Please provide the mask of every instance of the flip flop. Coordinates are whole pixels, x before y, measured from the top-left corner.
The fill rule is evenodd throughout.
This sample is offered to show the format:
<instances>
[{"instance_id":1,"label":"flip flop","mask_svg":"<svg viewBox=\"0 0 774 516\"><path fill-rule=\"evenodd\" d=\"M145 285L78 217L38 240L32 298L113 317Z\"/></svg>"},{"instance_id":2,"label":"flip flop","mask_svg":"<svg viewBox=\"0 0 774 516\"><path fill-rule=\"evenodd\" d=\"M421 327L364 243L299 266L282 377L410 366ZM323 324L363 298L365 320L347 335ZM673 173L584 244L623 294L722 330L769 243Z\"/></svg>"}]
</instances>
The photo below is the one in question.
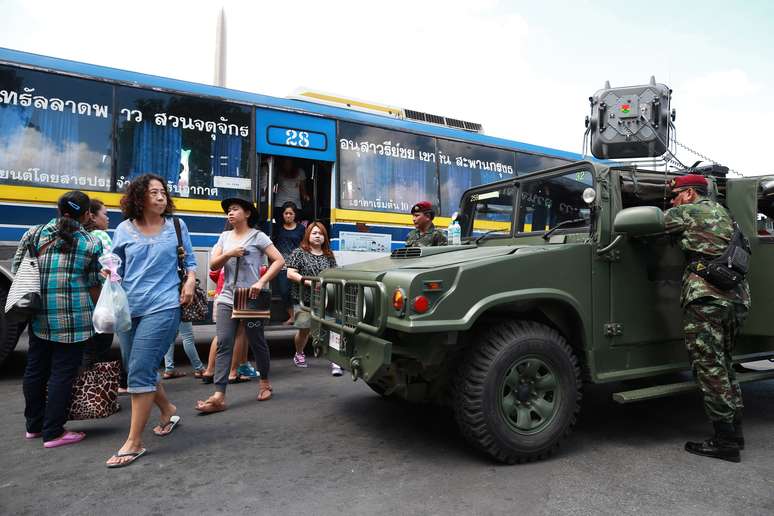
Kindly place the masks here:
<instances>
[{"instance_id":1,"label":"flip flop","mask_svg":"<svg viewBox=\"0 0 774 516\"><path fill-rule=\"evenodd\" d=\"M225 402L218 403L209 399L196 405L196 410L204 414L210 414L224 411L226 410L226 406Z\"/></svg>"},{"instance_id":2,"label":"flip flop","mask_svg":"<svg viewBox=\"0 0 774 516\"><path fill-rule=\"evenodd\" d=\"M121 463L107 464L105 465L109 468L119 468L124 467L129 465L135 461L140 457L145 454L147 450L144 448L139 451L135 452L121 452L119 451L114 454L115 457L130 457L130 459Z\"/></svg>"},{"instance_id":3,"label":"flip flop","mask_svg":"<svg viewBox=\"0 0 774 516\"><path fill-rule=\"evenodd\" d=\"M168 371L163 373L162 378L166 380L173 379L181 378L186 376L186 373L174 370L172 371Z\"/></svg>"},{"instance_id":4,"label":"flip flop","mask_svg":"<svg viewBox=\"0 0 774 516\"><path fill-rule=\"evenodd\" d=\"M180 422L181 420L180 416L176 415L172 415L167 423L163 425L160 422L158 426L161 427L161 430L157 432L155 428L154 428L153 432L156 436L163 437L168 435L172 433L172 432Z\"/></svg>"},{"instance_id":5,"label":"flip flop","mask_svg":"<svg viewBox=\"0 0 774 516\"><path fill-rule=\"evenodd\" d=\"M25 439L34 439L39 438L42 436L42 432L26 432L25 435Z\"/></svg>"},{"instance_id":6,"label":"flip flop","mask_svg":"<svg viewBox=\"0 0 774 516\"><path fill-rule=\"evenodd\" d=\"M63 435L56 439L49 441L44 442L43 445L46 448L53 448L66 445L73 444L79 442L85 438L85 433L81 432L76 432L66 431Z\"/></svg>"}]
</instances>

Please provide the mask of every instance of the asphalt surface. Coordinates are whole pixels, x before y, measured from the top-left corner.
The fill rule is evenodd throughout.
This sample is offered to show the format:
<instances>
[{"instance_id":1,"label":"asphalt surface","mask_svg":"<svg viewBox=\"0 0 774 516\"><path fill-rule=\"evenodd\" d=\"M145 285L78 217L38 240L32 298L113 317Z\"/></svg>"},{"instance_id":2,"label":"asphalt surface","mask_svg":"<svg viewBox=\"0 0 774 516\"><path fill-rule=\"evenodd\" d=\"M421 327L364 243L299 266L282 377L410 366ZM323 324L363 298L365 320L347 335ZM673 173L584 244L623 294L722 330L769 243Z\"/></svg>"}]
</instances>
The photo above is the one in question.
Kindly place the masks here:
<instances>
[{"instance_id":1,"label":"asphalt surface","mask_svg":"<svg viewBox=\"0 0 774 516\"><path fill-rule=\"evenodd\" d=\"M154 437L150 424L144 436L148 453L128 468L108 471L103 462L123 443L129 424L129 399L122 398L123 410L109 419L69 423L68 428L88 433L83 442L46 451L40 441L25 441L21 380L24 363L24 343L0 370L0 514L315 514L518 514L522 515L649 514L774 514L774 447L771 437L774 426L774 381L745 385L747 447L739 464L693 456L682 451L685 440L707 437L709 430L696 393L623 406L613 402L610 396L617 386L593 386L585 389L582 414L575 431L554 456L542 462L513 466L500 465L470 449L460 437L448 410L381 399L363 383L330 376L327 361L312 359L310 369L302 370L292 366L289 340L272 342L274 399L256 403L257 382L233 385L228 390L229 409L223 413L200 417L193 409L196 400L206 398L212 390L189 377L164 382L183 422L169 437ZM211 329L199 329L200 354L204 355ZM178 361L189 367L180 348Z\"/></svg>"}]
</instances>

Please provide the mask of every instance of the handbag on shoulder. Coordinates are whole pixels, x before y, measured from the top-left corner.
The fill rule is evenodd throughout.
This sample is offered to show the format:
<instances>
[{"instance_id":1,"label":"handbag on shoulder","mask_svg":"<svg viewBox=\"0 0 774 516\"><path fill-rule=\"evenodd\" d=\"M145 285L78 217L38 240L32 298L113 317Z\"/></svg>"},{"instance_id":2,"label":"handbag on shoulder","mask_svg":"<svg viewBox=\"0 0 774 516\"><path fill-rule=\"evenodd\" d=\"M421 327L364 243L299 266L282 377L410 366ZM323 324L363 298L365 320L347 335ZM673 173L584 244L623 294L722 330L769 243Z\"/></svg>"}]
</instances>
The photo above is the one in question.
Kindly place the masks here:
<instances>
[{"instance_id":1,"label":"handbag on shoulder","mask_svg":"<svg viewBox=\"0 0 774 516\"><path fill-rule=\"evenodd\" d=\"M79 420L107 418L120 410L120 405L117 400L121 367L119 361L97 362L90 367L81 371L73 384L68 420Z\"/></svg>"},{"instance_id":2,"label":"handbag on shoulder","mask_svg":"<svg viewBox=\"0 0 774 516\"><path fill-rule=\"evenodd\" d=\"M43 302L41 294L41 282L39 264L39 255L33 242L34 238L30 237L27 243L27 248L24 256L15 275L6 298L6 302L4 307L6 320L14 324L31 320L43 307ZM38 238L40 230L38 228Z\"/></svg>"},{"instance_id":3,"label":"handbag on shoulder","mask_svg":"<svg viewBox=\"0 0 774 516\"><path fill-rule=\"evenodd\" d=\"M187 305L181 307L181 321L188 322L204 321L207 317L208 311L206 292L200 287L200 281L196 278L196 284L192 301ZM173 216L173 221L175 228L177 239L177 253L178 261L177 265L178 273L181 281L180 286L181 291L187 275L184 263L186 253L183 245L179 219Z\"/></svg>"},{"instance_id":4,"label":"handbag on shoulder","mask_svg":"<svg viewBox=\"0 0 774 516\"><path fill-rule=\"evenodd\" d=\"M232 319L256 319L254 318L266 319L270 319L271 295L271 289L262 289L257 297L253 298L250 297L250 288L241 287L236 287L236 283L241 259L237 258L233 283L234 287L234 299L232 313Z\"/></svg>"}]
</instances>

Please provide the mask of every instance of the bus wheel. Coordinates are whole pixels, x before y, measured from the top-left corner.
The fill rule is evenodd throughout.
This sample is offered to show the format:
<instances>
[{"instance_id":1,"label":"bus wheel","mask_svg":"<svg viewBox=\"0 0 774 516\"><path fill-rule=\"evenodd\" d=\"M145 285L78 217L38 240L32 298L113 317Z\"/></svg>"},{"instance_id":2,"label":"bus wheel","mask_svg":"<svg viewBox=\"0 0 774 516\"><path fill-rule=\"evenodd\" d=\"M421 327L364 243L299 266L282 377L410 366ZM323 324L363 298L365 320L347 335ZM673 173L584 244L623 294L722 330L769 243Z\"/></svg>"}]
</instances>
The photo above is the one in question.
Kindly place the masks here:
<instances>
[{"instance_id":1,"label":"bus wheel","mask_svg":"<svg viewBox=\"0 0 774 516\"><path fill-rule=\"evenodd\" d=\"M14 324L6 320L4 310L9 288L7 285L0 285L0 367L7 357L15 348L17 344L19 336L23 330L23 324Z\"/></svg>"},{"instance_id":2,"label":"bus wheel","mask_svg":"<svg viewBox=\"0 0 774 516\"><path fill-rule=\"evenodd\" d=\"M455 415L462 434L471 444L500 462L511 464L541 459L550 455L571 432L580 409L582 383L577 359L564 338L555 330L543 324L511 321L498 324L482 334L479 342L473 345L462 364L456 383L454 402Z\"/></svg>"}]
</instances>

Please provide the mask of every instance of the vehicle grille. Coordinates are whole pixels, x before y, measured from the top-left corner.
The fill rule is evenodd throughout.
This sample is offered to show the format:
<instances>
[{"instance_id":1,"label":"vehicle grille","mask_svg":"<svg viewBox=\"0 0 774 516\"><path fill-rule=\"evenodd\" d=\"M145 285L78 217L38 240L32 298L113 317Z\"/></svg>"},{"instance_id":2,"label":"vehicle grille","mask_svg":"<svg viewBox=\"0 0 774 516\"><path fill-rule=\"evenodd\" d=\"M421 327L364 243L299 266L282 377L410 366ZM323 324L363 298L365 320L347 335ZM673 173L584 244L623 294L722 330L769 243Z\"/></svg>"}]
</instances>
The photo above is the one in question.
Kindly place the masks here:
<instances>
[{"instance_id":1,"label":"vehicle grille","mask_svg":"<svg viewBox=\"0 0 774 516\"><path fill-rule=\"evenodd\" d=\"M404 248L393 250L390 257L400 259L421 257L422 253L421 248L415 247L409 248Z\"/></svg>"},{"instance_id":2,"label":"vehicle grille","mask_svg":"<svg viewBox=\"0 0 774 516\"><path fill-rule=\"evenodd\" d=\"M344 324L355 327L359 319L357 302L358 300L358 286L354 284L347 284L344 289L343 310L343 316Z\"/></svg>"}]
</instances>

